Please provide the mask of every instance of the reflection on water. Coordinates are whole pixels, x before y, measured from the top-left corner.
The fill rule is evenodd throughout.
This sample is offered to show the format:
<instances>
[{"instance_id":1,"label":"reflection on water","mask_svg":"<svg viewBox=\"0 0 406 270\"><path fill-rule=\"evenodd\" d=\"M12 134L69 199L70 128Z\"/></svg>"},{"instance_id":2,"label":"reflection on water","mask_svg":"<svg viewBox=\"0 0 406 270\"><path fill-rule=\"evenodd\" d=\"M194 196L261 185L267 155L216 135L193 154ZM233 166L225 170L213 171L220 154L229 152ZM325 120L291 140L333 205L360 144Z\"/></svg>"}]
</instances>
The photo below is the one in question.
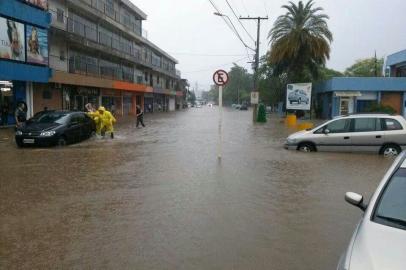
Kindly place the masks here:
<instances>
[{"instance_id":1,"label":"reflection on water","mask_svg":"<svg viewBox=\"0 0 406 270\"><path fill-rule=\"evenodd\" d=\"M265 125L252 125L250 112L228 111L224 112L224 146L223 163L219 165L216 158L217 134L217 113L215 108L202 108L176 113L146 116L146 128L137 130L133 119L118 126L115 139L94 139L64 148L18 149L12 144L12 134L0 130L0 215L0 269L252 269L334 269L340 254L346 246L361 212L345 204L343 198L345 192L351 190L369 196L392 161L373 155L313 153L307 154L286 151L281 147L289 131L276 118Z\"/></svg>"}]
</instances>

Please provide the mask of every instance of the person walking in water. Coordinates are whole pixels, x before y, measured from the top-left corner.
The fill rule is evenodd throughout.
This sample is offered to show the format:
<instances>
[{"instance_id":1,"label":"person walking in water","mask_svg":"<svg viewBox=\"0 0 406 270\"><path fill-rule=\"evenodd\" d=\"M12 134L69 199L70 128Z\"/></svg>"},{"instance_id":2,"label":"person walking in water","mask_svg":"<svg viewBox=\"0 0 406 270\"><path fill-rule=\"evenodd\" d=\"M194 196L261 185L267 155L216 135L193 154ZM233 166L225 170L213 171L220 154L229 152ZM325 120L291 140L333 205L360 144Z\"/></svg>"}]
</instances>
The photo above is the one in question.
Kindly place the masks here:
<instances>
[{"instance_id":1,"label":"person walking in water","mask_svg":"<svg viewBox=\"0 0 406 270\"><path fill-rule=\"evenodd\" d=\"M139 104L138 106L137 104L136 109L136 113L137 121L136 125L137 129L140 123L141 123L142 126L145 127L145 125L143 121L144 112Z\"/></svg>"},{"instance_id":2,"label":"person walking in water","mask_svg":"<svg viewBox=\"0 0 406 270\"><path fill-rule=\"evenodd\" d=\"M114 128L113 126L116 122L116 120L114 116L102 106L101 105L98 109L98 113L99 113L98 117L100 122L101 122L101 136L104 137L106 133L110 133L111 140L112 139L114 139Z\"/></svg>"}]
</instances>

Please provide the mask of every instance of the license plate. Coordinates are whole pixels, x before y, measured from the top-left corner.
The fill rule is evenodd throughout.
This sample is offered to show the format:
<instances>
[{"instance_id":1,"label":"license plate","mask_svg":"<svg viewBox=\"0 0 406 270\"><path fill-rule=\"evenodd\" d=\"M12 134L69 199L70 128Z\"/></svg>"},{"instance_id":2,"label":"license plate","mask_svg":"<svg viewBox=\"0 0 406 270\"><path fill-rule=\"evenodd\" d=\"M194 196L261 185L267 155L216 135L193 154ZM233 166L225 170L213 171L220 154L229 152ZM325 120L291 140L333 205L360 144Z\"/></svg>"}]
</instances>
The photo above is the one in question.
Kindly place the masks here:
<instances>
[{"instance_id":1,"label":"license plate","mask_svg":"<svg viewBox=\"0 0 406 270\"><path fill-rule=\"evenodd\" d=\"M28 144L34 144L35 142L35 140L33 139L23 139L23 143Z\"/></svg>"}]
</instances>

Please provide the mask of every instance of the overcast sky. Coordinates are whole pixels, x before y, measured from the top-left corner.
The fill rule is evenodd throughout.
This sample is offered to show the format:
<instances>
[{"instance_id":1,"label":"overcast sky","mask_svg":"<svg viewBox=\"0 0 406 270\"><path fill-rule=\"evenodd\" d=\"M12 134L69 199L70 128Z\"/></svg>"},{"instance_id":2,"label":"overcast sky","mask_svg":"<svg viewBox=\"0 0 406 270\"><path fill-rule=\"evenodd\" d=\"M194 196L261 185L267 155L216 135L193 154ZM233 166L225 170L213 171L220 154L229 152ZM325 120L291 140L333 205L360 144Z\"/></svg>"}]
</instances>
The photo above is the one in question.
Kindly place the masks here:
<instances>
[{"instance_id":1,"label":"overcast sky","mask_svg":"<svg viewBox=\"0 0 406 270\"><path fill-rule=\"evenodd\" d=\"M198 81L200 91L207 89L212 82L212 72L218 68L229 69L234 61L250 70L247 53L245 48L220 17L213 15L214 9L208 0L130 0L148 15L148 19L144 23L143 27L147 30L149 39L180 61L177 67L182 73L182 77L188 79L193 88ZM406 6L406 0L316 0L316 5L323 7L330 17L329 26L334 36L331 58L326 66L341 71L352 64L358 59L373 56L376 49L378 56L384 56L406 48L405 16ZM238 15L247 16L269 16L269 20L262 23L260 55L264 55L269 48L267 36L276 18L285 12L280 7L288 2L284 0L228 0ZM212 0L222 13L227 14L232 20L244 40L249 46L254 47L254 43L241 27L226 4L226 0ZM243 21L244 25L252 37L256 38L256 21Z\"/></svg>"}]
</instances>

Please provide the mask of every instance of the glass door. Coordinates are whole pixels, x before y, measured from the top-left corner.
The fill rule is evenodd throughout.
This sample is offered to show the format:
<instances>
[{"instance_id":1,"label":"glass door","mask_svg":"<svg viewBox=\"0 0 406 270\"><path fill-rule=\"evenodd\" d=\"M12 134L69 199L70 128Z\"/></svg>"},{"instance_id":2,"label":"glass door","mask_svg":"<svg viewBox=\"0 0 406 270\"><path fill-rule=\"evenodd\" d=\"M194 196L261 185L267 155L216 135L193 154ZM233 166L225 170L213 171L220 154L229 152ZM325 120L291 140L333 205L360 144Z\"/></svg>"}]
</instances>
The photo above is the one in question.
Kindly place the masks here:
<instances>
[{"instance_id":1,"label":"glass door","mask_svg":"<svg viewBox=\"0 0 406 270\"><path fill-rule=\"evenodd\" d=\"M345 98L341 97L340 100L340 115L348 115L349 113L349 98Z\"/></svg>"}]
</instances>

